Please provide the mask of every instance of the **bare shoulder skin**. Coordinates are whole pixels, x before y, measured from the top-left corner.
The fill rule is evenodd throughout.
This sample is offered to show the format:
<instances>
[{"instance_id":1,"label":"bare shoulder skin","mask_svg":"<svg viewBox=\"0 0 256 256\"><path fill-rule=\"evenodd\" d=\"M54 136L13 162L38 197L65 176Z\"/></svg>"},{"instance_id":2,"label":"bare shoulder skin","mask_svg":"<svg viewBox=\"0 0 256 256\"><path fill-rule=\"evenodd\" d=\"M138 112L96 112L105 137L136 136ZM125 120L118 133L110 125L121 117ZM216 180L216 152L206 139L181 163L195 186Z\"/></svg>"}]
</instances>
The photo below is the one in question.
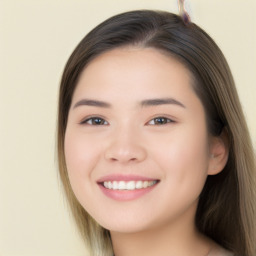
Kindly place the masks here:
<instances>
[{"instance_id":1,"label":"bare shoulder skin","mask_svg":"<svg viewBox=\"0 0 256 256\"><path fill-rule=\"evenodd\" d=\"M214 243L212 248L208 256L233 256L233 253L216 244L217 243Z\"/></svg>"}]
</instances>

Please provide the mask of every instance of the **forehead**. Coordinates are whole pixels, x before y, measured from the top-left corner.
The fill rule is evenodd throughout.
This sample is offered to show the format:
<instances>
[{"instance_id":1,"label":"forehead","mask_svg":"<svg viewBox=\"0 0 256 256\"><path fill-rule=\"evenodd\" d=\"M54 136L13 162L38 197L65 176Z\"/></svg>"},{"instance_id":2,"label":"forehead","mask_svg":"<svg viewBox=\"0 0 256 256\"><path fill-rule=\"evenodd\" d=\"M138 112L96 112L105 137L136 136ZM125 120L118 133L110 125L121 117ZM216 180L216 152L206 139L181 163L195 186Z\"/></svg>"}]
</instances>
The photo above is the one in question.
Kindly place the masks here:
<instances>
[{"instance_id":1,"label":"forehead","mask_svg":"<svg viewBox=\"0 0 256 256\"><path fill-rule=\"evenodd\" d=\"M123 68L129 67L129 70L126 70L126 74L129 71L134 72L138 67L139 69L138 73L141 73L143 71L154 71L154 73L159 72L161 68L164 73L166 70L171 71L171 69L176 71L179 69L183 74L190 75L190 71L175 57L166 51L150 47L142 48L144 47L127 46L113 49L109 51L103 53L96 57L91 61L88 64L84 70L83 69L82 75L88 73L96 68L103 68L109 72L113 68L117 68L120 72L123 66Z\"/></svg>"},{"instance_id":2,"label":"forehead","mask_svg":"<svg viewBox=\"0 0 256 256\"><path fill-rule=\"evenodd\" d=\"M153 48L144 48L127 47L123 48L119 48L103 53L91 61L86 67L81 74L73 97L79 97L80 93L85 92L89 94L96 91L99 93L104 92L105 97L112 91L122 94L127 93L132 93L136 94L140 89L145 89L147 94L153 94L161 91L164 92L176 89L185 91L186 89L191 91L193 78L189 71L185 66L165 52L157 50Z\"/></svg>"}]
</instances>

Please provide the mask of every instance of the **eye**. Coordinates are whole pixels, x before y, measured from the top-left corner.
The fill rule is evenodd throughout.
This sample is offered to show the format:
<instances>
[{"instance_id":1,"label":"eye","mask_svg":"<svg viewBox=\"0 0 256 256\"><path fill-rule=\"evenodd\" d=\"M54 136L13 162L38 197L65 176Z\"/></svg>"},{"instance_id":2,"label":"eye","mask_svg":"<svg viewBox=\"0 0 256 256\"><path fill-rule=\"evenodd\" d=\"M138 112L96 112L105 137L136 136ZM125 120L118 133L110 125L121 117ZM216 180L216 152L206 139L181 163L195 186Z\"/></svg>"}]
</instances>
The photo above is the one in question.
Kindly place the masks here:
<instances>
[{"instance_id":1,"label":"eye","mask_svg":"<svg viewBox=\"0 0 256 256\"><path fill-rule=\"evenodd\" d=\"M164 125L168 123L172 123L176 122L168 118L164 117L157 117L151 120L146 124L151 125Z\"/></svg>"},{"instance_id":2,"label":"eye","mask_svg":"<svg viewBox=\"0 0 256 256\"><path fill-rule=\"evenodd\" d=\"M103 119L104 118L98 117L91 117L81 122L80 124L96 125L97 126L104 125L108 125L108 122Z\"/></svg>"}]
</instances>

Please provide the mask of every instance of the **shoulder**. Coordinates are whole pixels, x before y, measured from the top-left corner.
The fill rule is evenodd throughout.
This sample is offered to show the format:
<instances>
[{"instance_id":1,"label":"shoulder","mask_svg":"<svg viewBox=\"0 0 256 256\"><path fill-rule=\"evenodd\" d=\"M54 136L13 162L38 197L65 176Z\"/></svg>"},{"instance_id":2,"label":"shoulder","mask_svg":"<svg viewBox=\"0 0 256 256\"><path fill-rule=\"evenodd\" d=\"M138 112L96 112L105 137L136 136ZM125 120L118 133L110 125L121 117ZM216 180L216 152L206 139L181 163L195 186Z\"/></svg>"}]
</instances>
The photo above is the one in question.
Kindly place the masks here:
<instances>
[{"instance_id":1,"label":"shoulder","mask_svg":"<svg viewBox=\"0 0 256 256\"><path fill-rule=\"evenodd\" d=\"M233 256L233 253L216 244L212 247L212 249L209 254L208 256Z\"/></svg>"}]
</instances>

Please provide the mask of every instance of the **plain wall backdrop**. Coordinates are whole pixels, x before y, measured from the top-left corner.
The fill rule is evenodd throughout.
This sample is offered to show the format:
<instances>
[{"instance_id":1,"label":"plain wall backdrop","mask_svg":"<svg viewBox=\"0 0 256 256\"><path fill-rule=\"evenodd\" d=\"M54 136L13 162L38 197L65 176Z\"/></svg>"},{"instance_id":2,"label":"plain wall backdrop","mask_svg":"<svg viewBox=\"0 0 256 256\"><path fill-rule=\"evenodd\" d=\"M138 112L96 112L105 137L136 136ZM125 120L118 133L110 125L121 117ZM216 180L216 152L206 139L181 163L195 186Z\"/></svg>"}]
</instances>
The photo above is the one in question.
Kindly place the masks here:
<instances>
[{"instance_id":1,"label":"plain wall backdrop","mask_svg":"<svg viewBox=\"0 0 256 256\"><path fill-rule=\"evenodd\" d=\"M0 256L75 256L86 255L86 249L78 235L66 205L58 179L55 146L57 104L58 88L62 71L69 56L75 47L85 34L100 22L113 15L125 11L136 9L159 9L178 13L176 0L61 0L0 0ZM192 20L203 28L213 37L224 53L231 67L253 140L256 147L256 120L255 116L256 82L256 0L189 0L190 9Z\"/></svg>"}]
</instances>

